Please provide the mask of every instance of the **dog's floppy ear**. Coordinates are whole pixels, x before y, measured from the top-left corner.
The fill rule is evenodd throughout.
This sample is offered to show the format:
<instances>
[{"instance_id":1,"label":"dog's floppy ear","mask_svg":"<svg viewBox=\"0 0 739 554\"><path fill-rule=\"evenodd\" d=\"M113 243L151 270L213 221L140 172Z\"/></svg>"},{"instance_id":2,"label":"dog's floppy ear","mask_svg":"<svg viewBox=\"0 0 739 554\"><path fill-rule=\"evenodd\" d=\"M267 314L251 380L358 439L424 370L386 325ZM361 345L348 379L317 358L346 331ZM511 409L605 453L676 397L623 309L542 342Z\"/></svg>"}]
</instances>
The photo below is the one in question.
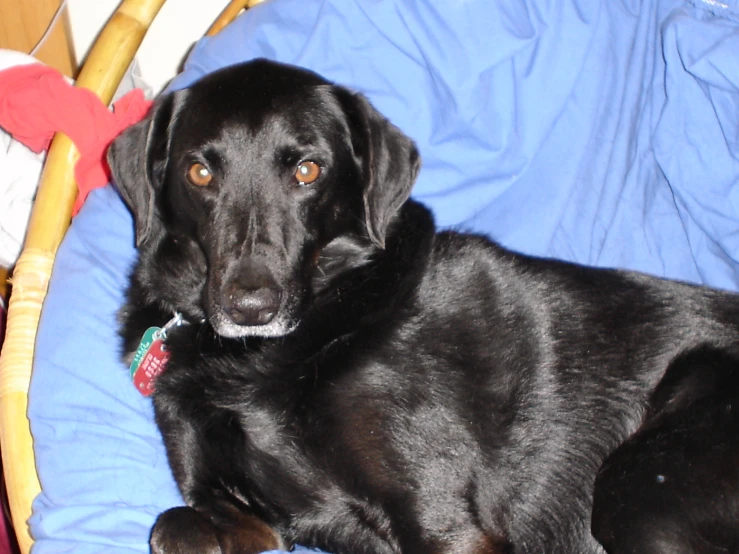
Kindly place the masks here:
<instances>
[{"instance_id":1,"label":"dog's floppy ear","mask_svg":"<svg viewBox=\"0 0 739 554\"><path fill-rule=\"evenodd\" d=\"M169 136L168 127L172 116L173 94L168 94L156 102L145 119L129 128L116 138L108 149L107 158L117 189L134 216L136 236L136 246L140 247L153 233L154 227L158 220L155 197L163 182L166 169L169 146Z\"/></svg>"},{"instance_id":2,"label":"dog's floppy ear","mask_svg":"<svg viewBox=\"0 0 739 554\"><path fill-rule=\"evenodd\" d=\"M365 181L363 195L366 225L371 240L380 247L384 248L387 229L392 218L400 207L408 198L420 167L420 158L419 153L413 141L377 111L363 95L354 93L342 87L335 87L336 94L347 116L352 134L352 142L355 154L361 157Z\"/></svg>"}]
</instances>

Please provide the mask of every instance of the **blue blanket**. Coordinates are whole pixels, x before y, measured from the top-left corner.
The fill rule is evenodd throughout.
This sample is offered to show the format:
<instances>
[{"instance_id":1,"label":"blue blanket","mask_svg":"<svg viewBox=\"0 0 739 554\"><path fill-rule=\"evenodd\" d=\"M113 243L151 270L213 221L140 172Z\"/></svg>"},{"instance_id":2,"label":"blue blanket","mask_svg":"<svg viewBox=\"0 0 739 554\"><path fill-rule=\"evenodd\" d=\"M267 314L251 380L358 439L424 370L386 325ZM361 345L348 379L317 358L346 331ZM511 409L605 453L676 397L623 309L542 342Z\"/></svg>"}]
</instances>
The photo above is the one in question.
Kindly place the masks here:
<instances>
[{"instance_id":1,"label":"blue blanket","mask_svg":"<svg viewBox=\"0 0 739 554\"><path fill-rule=\"evenodd\" d=\"M253 9L216 37L199 42L172 88L183 87L215 68L260 56L303 65L366 94L383 113L418 142L424 164L413 195L432 207L439 225L487 233L503 244L533 254L557 257L593 265L624 267L734 290L739 284L739 1L663 0L475 0L430 2L426 0L272 0ZM43 493L36 499L30 528L37 541L34 554L69 552L122 554L147 551L148 533L157 513L182 502L171 477L149 400L137 395L119 358L116 317L134 255L131 217L112 186L94 192L73 224L59 252L40 328L29 408Z\"/></svg>"}]
</instances>

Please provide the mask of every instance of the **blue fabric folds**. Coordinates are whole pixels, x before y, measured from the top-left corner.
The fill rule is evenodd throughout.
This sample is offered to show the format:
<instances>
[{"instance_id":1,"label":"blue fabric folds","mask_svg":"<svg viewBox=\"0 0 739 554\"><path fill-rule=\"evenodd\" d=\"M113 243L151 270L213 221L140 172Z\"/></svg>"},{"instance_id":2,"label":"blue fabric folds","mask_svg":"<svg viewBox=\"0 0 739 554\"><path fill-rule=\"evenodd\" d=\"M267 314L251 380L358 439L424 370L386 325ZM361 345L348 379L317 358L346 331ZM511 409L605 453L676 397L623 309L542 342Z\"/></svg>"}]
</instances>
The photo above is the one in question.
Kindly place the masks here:
<instances>
[{"instance_id":1,"label":"blue fabric folds","mask_svg":"<svg viewBox=\"0 0 739 554\"><path fill-rule=\"evenodd\" d=\"M413 195L431 206L440 226L488 233L503 244L532 254L557 257L593 265L622 267L729 289L739 289L739 0L712 2L676 0L475 0L430 2L426 0L271 0L253 9L216 37L199 41L172 87L184 87L216 68L260 56L305 66L367 95L378 109L418 142L424 164ZM37 542L33 553L145 553L149 530L158 512L182 502L170 474L149 401L137 395L119 358L116 317L134 254L131 218L112 186L93 192L60 249L40 327L29 408L43 493L36 500L30 527Z\"/></svg>"}]
</instances>

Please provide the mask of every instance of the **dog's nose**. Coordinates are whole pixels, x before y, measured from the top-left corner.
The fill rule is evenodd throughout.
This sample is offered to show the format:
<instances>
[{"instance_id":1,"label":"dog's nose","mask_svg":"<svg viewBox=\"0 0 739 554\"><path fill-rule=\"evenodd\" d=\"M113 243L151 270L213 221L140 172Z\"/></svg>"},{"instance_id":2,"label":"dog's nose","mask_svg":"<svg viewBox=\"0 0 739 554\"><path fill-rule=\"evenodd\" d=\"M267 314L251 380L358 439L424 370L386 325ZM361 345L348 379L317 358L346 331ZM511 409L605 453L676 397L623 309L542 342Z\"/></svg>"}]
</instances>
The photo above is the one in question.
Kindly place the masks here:
<instances>
[{"instance_id":1,"label":"dog's nose","mask_svg":"<svg viewBox=\"0 0 739 554\"><path fill-rule=\"evenodd\" d=\"M280 307L282 292L277 286L264 286L250 289L239 287L237 283L226 287L222 296L222 306L224 311L233 322L239 325L251 326L266 325L275 318Z\"/></svg>"}]
</instances>

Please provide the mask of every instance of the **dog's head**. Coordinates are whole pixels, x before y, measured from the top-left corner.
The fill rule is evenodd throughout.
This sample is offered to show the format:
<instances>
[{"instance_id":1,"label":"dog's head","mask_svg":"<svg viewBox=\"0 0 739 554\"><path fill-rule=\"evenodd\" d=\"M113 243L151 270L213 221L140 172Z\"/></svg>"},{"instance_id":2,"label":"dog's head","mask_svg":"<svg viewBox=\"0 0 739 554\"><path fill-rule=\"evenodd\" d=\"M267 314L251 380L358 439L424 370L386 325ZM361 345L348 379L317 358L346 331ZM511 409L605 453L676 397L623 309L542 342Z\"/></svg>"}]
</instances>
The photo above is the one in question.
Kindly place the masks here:
<instances>
[{"instance_id":1,"label":"dog's head","mask_svg":"<svg viewBox=\"0 0 739 554\"><path fill-rule=\"evenodd\" d=\"M157 101L148 117L122 134L110 148L108 158L117 187L134 215L139 261L136 277L150 301L167 310L181 311L189 317L209 320L218 334L228 337L285 335L297 325L307 300L340 272L366 262L383 244L400 206L407 200L421 161L412 142L384 118L362 97L299 68L258 60L213 73L187 89L168 94Z\"/></svg>"}]
</instances>

